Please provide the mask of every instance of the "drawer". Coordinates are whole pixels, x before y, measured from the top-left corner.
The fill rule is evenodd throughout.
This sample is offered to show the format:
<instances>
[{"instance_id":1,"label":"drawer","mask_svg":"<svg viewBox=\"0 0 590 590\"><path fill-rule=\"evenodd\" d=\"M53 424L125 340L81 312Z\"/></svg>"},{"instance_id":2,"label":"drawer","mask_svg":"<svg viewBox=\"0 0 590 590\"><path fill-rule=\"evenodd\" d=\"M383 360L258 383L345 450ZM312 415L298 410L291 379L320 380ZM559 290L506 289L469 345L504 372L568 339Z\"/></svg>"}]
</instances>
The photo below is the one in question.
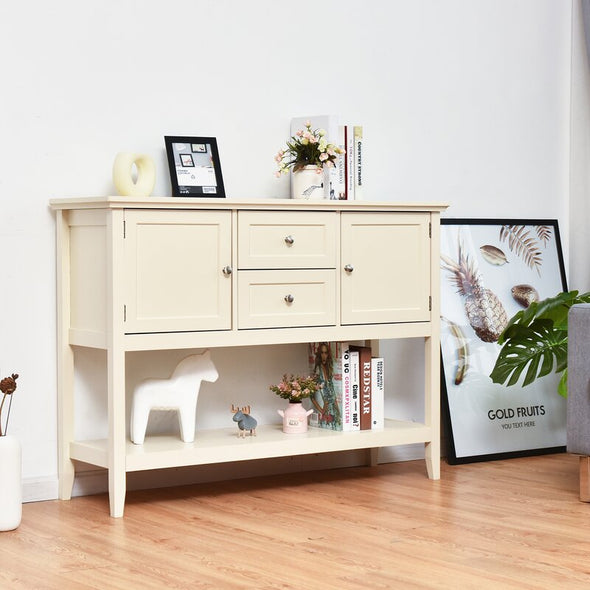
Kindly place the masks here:
<instances>
[{"instance_id":1,"label":"drawer","mask_svg":"<svg viewBox=\"0 0 590 590\"><path fill-rule=\"evenodd\" d=\"M272 271L238 271L238 329L292 327L335 325L336 317L336 301L335 270L276 270Z\"/></svg>"},{"instance_id":2,"label":"drawer","mask_svg":"<svg viewBox=\"0 0 590 590\"><path fill-rule=\"evenodd\" d=\"M261 211L241 211L238 215L238 268L245 269L335 268L337 247L337 212Z\"/></svg>"}]
</instances>

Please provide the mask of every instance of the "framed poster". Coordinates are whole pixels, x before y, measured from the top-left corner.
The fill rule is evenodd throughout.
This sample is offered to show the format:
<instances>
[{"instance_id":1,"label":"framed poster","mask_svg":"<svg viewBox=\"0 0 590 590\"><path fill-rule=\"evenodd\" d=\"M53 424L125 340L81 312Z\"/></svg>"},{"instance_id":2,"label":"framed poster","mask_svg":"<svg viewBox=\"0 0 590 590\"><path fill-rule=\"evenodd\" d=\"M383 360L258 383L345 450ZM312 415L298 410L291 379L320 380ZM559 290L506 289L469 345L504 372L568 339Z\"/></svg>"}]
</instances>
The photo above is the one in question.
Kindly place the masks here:
<instances>
[{"instance_id":1,"label":"framed poster","mask_svg":"<svg viewBox=\"0 0 590 590\"><path fill-rule=\"evenodd\" d=\"M225 197L224 187L216 139L209 137L179 137L165 136L165 142L170 173L172 190L172 195L176 197Z\"/></svg>"},{"instance_id":2,"label":"framed poster","mask_svg":"<svg viewBox=\"0 0 590 590\"><path fill-rule=\"evenodd\" d=\"M441 386L443 396L443 413L447 438L447 461L453 464L564 451L566 443L566 400L557 393L558 375L552 373L524 387L519 384L510 387L493 383L490 377L500 350L497 340L509 320L533 301L552 297L567 289L557 220L492 220L443 218L441 224Z\"/></svg>"}]
</instances>

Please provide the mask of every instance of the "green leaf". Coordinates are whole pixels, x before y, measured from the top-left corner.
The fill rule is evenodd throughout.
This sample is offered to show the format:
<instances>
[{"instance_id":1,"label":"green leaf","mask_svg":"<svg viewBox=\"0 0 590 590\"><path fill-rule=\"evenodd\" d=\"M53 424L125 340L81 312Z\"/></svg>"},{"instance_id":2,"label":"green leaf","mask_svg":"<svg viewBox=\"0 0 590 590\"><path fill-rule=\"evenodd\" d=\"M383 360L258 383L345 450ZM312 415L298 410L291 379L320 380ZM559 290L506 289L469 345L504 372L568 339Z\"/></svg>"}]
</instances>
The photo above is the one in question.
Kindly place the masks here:
<instances>
[{"instance_id":1,"label":"green leaf","mask_svg":"<svg viewBox=\"0 0 590 590\"><path fill-rule=\"evenodd\" d=\"M558 385L558 393L563 397L567 397L567 381L568 373L567 368L566 368L563 373Z\"/></svg>"},{"instance_id":2,"label":"green leaf","mask_svg":"<svg viewBox=\"0 0 590 590\"><path fill-rule=\"evenodd\" d=\"M557 330L550 319L536 319L529 325L512 324L506 331L506 341L501 349L492 372L490 376L495 383L514 385L519 381L524 371L526 370L522 386L528 385L538 378L546 375L553 371L563 370L567 363L567 330Z\"/></svg>"},{"instance_id":3,"label":"green leaf","mask_svg":"<svg viewBox=\"0 0 590 590\"><path fill-rule=\"evenodd\" d=\"M502 340L506 339L506 330L514 324L518 324L526 326L530 325L535 319L547 319L552 320L557 329L567 329L567 319L569 311L572 305L583 303L590 303L590 292L580 295L575 291L563 292L553 297L537 302L533 302L527 309L517 312L509 322L502 336Z\"/></svg>"},{"instance_id":4,"label":"green leaf","mask_svg":"<svg viewBox=\"0 0 590 590\"><path fill-rule=\"evenodd\" d=\"M536 379L552 372L564 372L558 387L559 395L567 396L567 345L568 313L573 304L590 303L590 292L579 295L577 291L561 292L553 297L532 303L529 307L516 313L509 321L498 342L502 347L491 375L492 380L497 383L505 383L509 386L517 384L526 368L523 386L530 384Z\"/></svg>"}]
</instances>

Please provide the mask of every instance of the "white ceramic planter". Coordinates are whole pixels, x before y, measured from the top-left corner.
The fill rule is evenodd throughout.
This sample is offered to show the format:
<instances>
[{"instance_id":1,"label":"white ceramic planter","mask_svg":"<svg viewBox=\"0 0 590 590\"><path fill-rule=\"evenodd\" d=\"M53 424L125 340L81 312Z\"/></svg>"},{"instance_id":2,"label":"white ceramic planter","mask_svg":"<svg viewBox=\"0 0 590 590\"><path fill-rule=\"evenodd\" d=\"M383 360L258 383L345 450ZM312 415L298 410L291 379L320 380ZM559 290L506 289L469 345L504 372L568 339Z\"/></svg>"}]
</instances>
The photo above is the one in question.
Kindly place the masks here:
<instances>
[{"instance_id":1,"label":"white ceramic planter","mask_svg":"<svg viewBox=\"0 0 590 590\"><path fill-rule=\"evenodd\" d=\"M307 417L314 411L304 409L301 402L290 402L286 410L276 410L283 419L283 432L296 434L307 432L308 428L308 424Z\"/></svg>"},{"instance_id":2,"label":"white ceramic planter","mask_svg":"<svg viewBox=\"0 0 590 590\"><path fill-rule=\"evenodd\" d=\"M14 437L10 435L0 436L0 531L9 531L17 528L21 522L22 512L22 455L20 442Z\"/></svg>"},{"instance_id":3,"label":"white ceramic planter","mask_svg":"<svg viewBox=\"0 0 590 590\"><path fill-rule=\"evenodd\" d=\"M324 199L324 190L323 186L324 178L323 170L313 165L309 165L292 174L292 198L297 199Z\"/></svg>"}]
</instances>

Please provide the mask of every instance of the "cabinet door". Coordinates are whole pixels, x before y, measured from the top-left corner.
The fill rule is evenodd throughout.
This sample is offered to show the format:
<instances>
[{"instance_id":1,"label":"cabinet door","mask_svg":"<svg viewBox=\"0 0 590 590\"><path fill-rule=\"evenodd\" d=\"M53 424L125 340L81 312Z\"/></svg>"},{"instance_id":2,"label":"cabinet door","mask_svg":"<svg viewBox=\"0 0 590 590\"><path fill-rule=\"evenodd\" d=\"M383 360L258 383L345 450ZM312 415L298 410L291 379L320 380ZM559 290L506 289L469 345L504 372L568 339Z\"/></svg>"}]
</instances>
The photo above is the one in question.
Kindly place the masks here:
<instances>
[{"instance_id":1,"label":"cabinet door","mask_svg":"<svg viewBox=\"0 0 590 590\"><path fill-rule=\"evenodd\" d=\"M231 267L231 213L227 211L196 211L126 210L125 215L125 249L126 310L125 333L134 333L231 329L231 292L232 274L224 273L223 269L227 266Z\"/></svg>"},{"instance_id":2,"label":"cabinet door","mask_svg":"<svg viewBox=\"0 0 590 590\"><path fill-rule=\"evenodd\" d=\"M343 212L341 218L342 229L341 252L341 323L346 324L430 321L430 262L429 213L401 213Z\"/></svg>"}]
</instances>

